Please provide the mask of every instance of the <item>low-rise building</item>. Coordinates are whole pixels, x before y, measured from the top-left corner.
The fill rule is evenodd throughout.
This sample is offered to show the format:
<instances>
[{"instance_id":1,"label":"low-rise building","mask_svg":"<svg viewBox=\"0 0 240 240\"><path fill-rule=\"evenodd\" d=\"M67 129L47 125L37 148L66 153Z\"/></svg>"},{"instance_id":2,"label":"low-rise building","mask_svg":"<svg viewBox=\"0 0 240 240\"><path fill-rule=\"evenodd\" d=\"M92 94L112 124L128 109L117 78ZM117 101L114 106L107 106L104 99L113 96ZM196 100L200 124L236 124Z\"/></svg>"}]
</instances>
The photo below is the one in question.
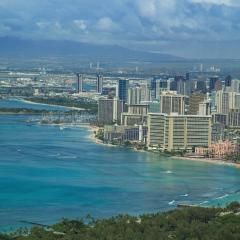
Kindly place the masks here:
<instances>
[{"instance_id":1,"label":"low-rise building","mask_svg":"<svg viewBox=\"0 0 240 240\"><path fill-rule=\"evenodd\" d=\"M210 145L209 150L209 157L214 158L222 159L223 158L229 155L231 155L235 153L237 145L233 142L228 140L225 141L221 141L217 143Z\"/></svg>"},{"instance_id":2,"label":"low-rise building","mask_svg":"<svg viewBox=\"0 0 240 240\"><path fill-rule=\"evenodd\" d=\"M196 147L195 150L195 154L196 156L200 156L203 157L208 155L208 153L209 149L206 147Z\"/></svg>"},{"instance_id":3,"label":"low-rise building","mask_svg":"<svg viewBox=\"0 0 240 240\"><path fill-rule=\"evenodd\" d=\"M140 125L138 126L125 126L113 125L115 126L110 125L106 125L104 128L104 141L107 142L113 142L119 144L123 144L123 143L128 141L133 142L139 142L144 143L146 140L147 134L147 130L148 132L147 126Z\"/></svg>"}]
</instances>

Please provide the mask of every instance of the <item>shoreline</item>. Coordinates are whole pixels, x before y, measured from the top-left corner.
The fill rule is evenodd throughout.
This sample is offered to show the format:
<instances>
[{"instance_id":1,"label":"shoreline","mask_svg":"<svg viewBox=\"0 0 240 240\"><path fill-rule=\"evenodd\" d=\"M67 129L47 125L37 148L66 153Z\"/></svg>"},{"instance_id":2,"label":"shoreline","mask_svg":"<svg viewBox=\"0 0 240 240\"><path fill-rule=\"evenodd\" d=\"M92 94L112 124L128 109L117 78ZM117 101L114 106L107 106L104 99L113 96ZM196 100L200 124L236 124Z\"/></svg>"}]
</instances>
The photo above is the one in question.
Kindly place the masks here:
<instances>
[{"instance_id":1,"label":"shoreline","mask_svg":"<svg viewBox=\"0 0 240 240\"><path fill-rule=\"evenodd\" d=\"M45 103L35 102L28 100L20 98L16 98L16 100L18 100L24 103L32 104L35 105L35 104L38 105L42 105L56 107L69 109L73 110L77 110L82 111L87 110L83 108L73 107L66 106L54 104L49 104Z\"/></svg>"},{"instance_id":2,"label":"shoreline","mask_svg":"<svg viewBox=\"0 0 240 240\"><path fill-rule=\"evenodd\" d=\"M229 162L219 159L200 158L187 157L173 156L171 157L177 160L183 160L199 162L209 163L219 165L224 165L232 167L239 168L240 170L240 163L237 163Z\"/></svg>"},{"instance_id":3,"label":"shoreline","mask_svg":"<svg viewBox=\"0 0 240 240\"><path fill-rule=\"evenodd\" d=\"M237 168L240 169L240 163L237 163L229 162L219 159L200 158L188 157L184 157L171 155L168 157L170 157L177 160L182 160L200 162L209 163L211 164L224 165ZM88 137L89 139L97 144L100 144L104 146L110 147L114 147L114 148L118 147L122 147L118 145L114 145L106 143L96 138L94 132L97 132L100 128L96 126L86 125L80 125L82 126L78 126L78 127L84 127L88 128L90 133ZM76 110L86 110L82 108L81 108L58 105L34 102L20 98L15 98L15 99L25 103L47 106L51 106L69 109ZM39 115L39 113L30 113L32 114L24 113L11 113L5 112L7 113L0 113L0 115ZM147 151L142 149L138 150L140 149L131 148L133 151L154 153L155 152ZM69 126L71 124L61 123L59 124L55 124L53 125L58 125L63 127L68 125ZM77 127L77 126L77 125L74 126Z\"/></svg>"},{"instance_id":4,"label":"shoreline","mask_svg":"<svg viewBox=\"0 0 240 240\"><path fill-rule=\"evenodd\" d=\"M187 157L183 157L171 155L168 156L172 158L172 159L181 160L191 161L207 163L219 165L223 165L240 169L240 163L237 163L229 162L219 159L201 158ZM89 126L89 131L91 132L89 136L89 140L90 139L96 143L99 144L109 147L118 147L120 148L122 146L116 145L107 144L103 142L95 137L94 131L96 131L100 128L96 126ZM154 153L156 152L147 151L142 149L138 150L139 149L132 148L133 151L140 152L145 152Z\"/></svg>"},{"instance_id":5,"label":"shoreline","mask_svg":"<svg viewBox=\"0 0 240 240\"><path fill-rule=\"evenodd\" d=\"M88 127L90 134L88 135L88 139L89 139L97 144L100 144L104 146L111 147L115 147L113 148L120 147L119 145L114 145L105 143L99 139L98 140L95 136L95 133L93 132L97 132L99 129L99 127L91 125L86 126Z\"/></svg>"}]
</instances>

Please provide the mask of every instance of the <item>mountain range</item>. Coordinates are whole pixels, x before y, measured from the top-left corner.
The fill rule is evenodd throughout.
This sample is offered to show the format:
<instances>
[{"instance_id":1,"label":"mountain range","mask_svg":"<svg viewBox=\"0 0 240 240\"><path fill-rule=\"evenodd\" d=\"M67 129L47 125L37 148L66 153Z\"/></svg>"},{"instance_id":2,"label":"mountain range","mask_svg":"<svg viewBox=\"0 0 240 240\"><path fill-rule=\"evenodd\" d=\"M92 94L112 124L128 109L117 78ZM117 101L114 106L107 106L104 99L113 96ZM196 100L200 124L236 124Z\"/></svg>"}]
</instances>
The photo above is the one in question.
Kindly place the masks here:
<instances>
[{"instance_id":1,"label":"mountain range","mask_svg":"<svg viewBox=\"0 0 240 240\"><path fill-rule=\"evenodd\" d=\"M63 40L41 40L23 39L15 37L0 37L0 57L14 57L19 56L26 57L37 57L74 56L78 56L82 58L93 59L101 59L105 58L115 60L115 59L122 60L150 61L156 62L177 61L183 60L183 58L178 57L168 54L155 53L149 52L139 51L133 50L115 45L99 45L87 43L83 43L75 41Z\"/></svg>"}]
</instances>

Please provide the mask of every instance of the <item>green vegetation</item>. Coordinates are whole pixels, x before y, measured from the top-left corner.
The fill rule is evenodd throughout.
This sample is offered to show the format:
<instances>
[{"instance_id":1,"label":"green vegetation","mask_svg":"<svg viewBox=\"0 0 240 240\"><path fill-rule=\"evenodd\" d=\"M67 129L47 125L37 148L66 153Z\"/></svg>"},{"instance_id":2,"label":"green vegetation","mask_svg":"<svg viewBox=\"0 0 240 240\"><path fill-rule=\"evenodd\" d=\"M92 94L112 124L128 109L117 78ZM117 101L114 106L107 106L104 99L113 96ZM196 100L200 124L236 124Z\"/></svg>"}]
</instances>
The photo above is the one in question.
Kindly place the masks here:
<instances>
[{"instance_id":1,"label":"green vegetation","mask_svg":"<svg viewBox=\"0 0 240 240\"><path fill-rule=\"evenodd\" d=\"M134 217L126 215L122 215L108 219L102 220L95 220L90 217L80 220L68 220L66 219L48 229L45 228L35 227L28 231L21 231L17 233L9 235L1 235L0 240L11 240L15 239L22 240L79 240L83 239L86 240L163 240L167 239L178 240L231 240L240 239L240 204L235 202L224 208L211 208L189 207L174 210L164 213L148 214L138 217Z\"/></svg>"},{"instance_id":2,"label":"green vegetation","mask_svg":"<svg viewBox=\"0 0 240 240\"><path fill-rule=\"evenodd\" d=\"M32 114L30 115L35 114L42 114L48 113L51 111L45 110L38 110L34 109L20 108L0 108L0 114ZM57 113L59 113L58 111Z\"/></svg>"},{"instance_id":3,"label":"green vegetation","mask_svg":"<svg viewBox=\"0 0 240 240\"><path fill-rule=\"evenodd\" d=\"M64 97L29 97L31 98L26 98L24 99L32 102L48 104L55 105L70 107L82 108L92 113L97 113L98 109L97 102L91 99L85 98L72 99Z\"/></svg>"},{"instance_id":4,"label":"green vegetation","mask_svg":"<svg viewBox=\"0 0 240 240\"><path fill-rule=\"evenodd\" d=\"M75 110L64 111L54 110L50 110L52 111L41 109L37 109L19 108L0 108L0 114L23 114L30 115L51 114L69 114L67 115L79 113L81 111Z\"/></svg>"},{"instance_id":5,"label":"green vegetation","mask_svg":"<svg viewBox=\"0 0 240 240\"><path fill-rule=\"evenodd\" d=\"M104 130L100 128L100 130L99 128L97 132L95 132L95 137L100 140L103 141L104 141Z\"/></svg>"}]
</instances>

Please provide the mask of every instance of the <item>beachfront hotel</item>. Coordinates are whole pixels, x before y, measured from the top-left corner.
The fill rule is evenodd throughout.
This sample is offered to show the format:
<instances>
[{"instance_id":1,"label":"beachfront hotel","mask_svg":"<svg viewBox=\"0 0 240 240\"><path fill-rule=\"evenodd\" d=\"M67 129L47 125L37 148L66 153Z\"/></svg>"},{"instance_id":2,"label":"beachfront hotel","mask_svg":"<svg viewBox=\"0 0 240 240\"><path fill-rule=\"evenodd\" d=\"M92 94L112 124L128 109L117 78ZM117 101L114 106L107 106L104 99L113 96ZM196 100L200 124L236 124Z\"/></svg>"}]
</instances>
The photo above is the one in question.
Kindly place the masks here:
<instances>
[{"instance_id":1,"label":"beachfront hotel","mask_svg":"<svg viewBox=\"0 0 240 240\"><path fill-rule=\"evenodd\" d=\"M176 113L170 114L170 115L158 113L149 113L148 126L148 147L153 149L157 149L171 151L181 151L185 150L189 151L198 146L203 146L208 147L211 143L211 116L183 115L179 115Z\"/></svg>"},{"instance_id":2,"label":"beachfront hotel","mask_svg":"<svg viewBox=\"0 0 240 240\"><path fill-rule=\"evenodd\" d=\"M105 125L106 124L120 123L121 119L121 114L123 111L123 101L122 101L115 97L116 98L107 98L109 99L104 98L100 98L98 101L98 120L99 124Z\"/></svg>"}]
</instances>

